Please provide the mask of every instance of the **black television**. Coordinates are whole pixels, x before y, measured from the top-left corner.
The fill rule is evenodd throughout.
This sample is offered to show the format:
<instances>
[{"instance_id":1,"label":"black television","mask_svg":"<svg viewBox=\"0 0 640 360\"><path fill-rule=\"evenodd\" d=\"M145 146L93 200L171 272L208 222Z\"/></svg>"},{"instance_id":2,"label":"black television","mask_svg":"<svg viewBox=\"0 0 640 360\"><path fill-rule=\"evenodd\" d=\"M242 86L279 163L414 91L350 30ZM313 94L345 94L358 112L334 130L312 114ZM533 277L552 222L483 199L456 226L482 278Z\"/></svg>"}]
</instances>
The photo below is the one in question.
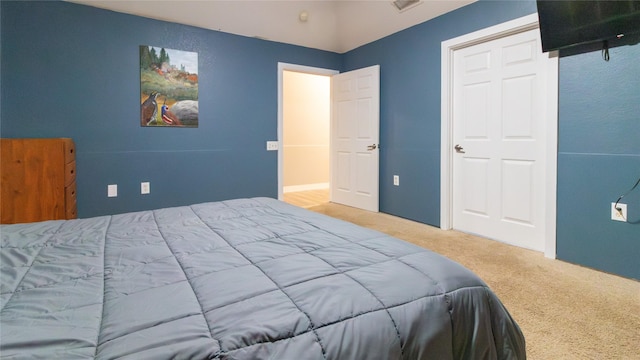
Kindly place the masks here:
<instances>
[{"instance_id":1,"label":"black television","mask_svg":"<svg viewBox=\"0 0 640 360\"><path fill-rule=\"evenodd\" d=\"M640 33L640 1L618 0L592 0L588 1L580 0L569 1L547 0L537 0L537 6L543 52L562 49L574 46L616 39L626 35Z\"/></svg>"}]
</instances>

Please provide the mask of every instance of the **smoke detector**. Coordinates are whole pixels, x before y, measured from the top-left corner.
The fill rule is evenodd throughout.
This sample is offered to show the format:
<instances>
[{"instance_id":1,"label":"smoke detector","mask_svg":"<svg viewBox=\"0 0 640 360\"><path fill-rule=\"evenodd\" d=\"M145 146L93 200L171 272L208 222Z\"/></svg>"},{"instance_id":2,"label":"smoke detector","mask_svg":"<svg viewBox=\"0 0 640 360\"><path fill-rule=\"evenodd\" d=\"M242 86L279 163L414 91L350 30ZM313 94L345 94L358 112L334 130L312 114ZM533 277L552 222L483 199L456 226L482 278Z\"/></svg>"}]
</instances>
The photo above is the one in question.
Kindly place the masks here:
<instances>
[{"instance_id":1,"label":"smoke detector","mask_svg":"<svg viewBox=\"0 0 640 360\"><path fill-rule=\"evenodd\" d=\"M397 0L392 2L392 4L399 12L403 12L412 8L422 3L422 1L420 0Z\"/></svg>"}]
</instances>

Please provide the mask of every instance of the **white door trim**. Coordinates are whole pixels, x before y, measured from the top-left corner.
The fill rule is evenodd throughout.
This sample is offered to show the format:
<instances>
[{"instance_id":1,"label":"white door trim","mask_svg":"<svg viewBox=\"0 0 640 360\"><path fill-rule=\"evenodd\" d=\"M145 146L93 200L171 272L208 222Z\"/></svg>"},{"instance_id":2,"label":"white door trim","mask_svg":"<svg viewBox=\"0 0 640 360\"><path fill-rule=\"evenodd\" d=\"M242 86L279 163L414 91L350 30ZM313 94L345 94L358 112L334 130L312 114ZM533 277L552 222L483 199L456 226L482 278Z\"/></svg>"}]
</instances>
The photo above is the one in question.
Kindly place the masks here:
<instances>
[{"instance_id":1,"label":"white door trim","mask_svg":"<svg viewBox=\"0 0 640 360\"><path fill-rule=\"evenodd\" d=\"M452 95L453 57L454 51L470 46L529 30L539 28L538 13L526 16L445 41L441 42L441 184L441 191L440 228L446 230L452 229L452 172L453 168L452 133ZM556 258L556 198L557 176L557 133L558 83L558 56L557 51L549 54L548 68L547 113L548 126L546 150L546 187L545 200L547 205L545 221L546 225L544 256L550 258Z\"/></svg>"},{"instance_id":2,"label":"white door trim","mask_svg":"<svg viewBox=\"0 0 640 360\"><path fill-rule=\"evenodd\" d=\"M278 151L277 168L278 199L283 200L283 152L282 150L283 128L283 71L291 71L316 75L332 76L340 72L336 70L327 69L287 63L278 62L278 67L277 74L278 78L277 82L278 90L277 132Z\"/></svg>"}]
</instances>

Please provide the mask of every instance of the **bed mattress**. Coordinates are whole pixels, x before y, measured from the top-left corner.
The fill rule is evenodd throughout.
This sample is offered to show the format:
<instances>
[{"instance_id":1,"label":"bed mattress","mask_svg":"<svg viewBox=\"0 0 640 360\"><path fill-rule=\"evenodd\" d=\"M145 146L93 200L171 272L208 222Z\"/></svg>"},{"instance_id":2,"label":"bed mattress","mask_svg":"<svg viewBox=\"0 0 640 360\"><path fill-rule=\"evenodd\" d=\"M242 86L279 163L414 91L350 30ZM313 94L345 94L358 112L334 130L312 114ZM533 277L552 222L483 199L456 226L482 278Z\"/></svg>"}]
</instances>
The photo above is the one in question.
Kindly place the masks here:
<instances>
[{"instance_id":1,"label":"bed mattress","mask_svg":"<svg viewBox=\"0 0 640 360\"><path fill-rule=\"evenodd\" d=\"M482 280L458 263L425 249L378 232L267 198L249 198L82 219L1 226L0 353L3 358L20 359L328 359L525 359L525 343L521 330L500 301Z\"/></svg>"}]
</instances>

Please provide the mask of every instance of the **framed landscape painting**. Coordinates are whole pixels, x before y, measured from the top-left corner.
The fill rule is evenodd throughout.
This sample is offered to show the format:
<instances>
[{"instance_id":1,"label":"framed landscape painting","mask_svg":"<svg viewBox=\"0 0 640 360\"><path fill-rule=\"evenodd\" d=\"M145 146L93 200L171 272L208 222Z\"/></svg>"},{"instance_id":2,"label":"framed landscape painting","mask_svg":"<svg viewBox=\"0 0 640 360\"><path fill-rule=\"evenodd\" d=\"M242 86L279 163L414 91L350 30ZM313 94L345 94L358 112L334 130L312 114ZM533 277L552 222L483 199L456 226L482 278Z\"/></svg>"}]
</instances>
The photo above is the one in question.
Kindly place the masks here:
<instances>
[{"instance_id":1,"label":"framed landscape painting","mask_svg":"<svg viewBox=\"0 0 640 360\"><path fill-rule=\"evenodd\" d=\"M140 85L141 92L140 105L140 123L142 127L198 127L198 54L193 52L143 45L140 48Z\"/></svg>"}]
</instances>

